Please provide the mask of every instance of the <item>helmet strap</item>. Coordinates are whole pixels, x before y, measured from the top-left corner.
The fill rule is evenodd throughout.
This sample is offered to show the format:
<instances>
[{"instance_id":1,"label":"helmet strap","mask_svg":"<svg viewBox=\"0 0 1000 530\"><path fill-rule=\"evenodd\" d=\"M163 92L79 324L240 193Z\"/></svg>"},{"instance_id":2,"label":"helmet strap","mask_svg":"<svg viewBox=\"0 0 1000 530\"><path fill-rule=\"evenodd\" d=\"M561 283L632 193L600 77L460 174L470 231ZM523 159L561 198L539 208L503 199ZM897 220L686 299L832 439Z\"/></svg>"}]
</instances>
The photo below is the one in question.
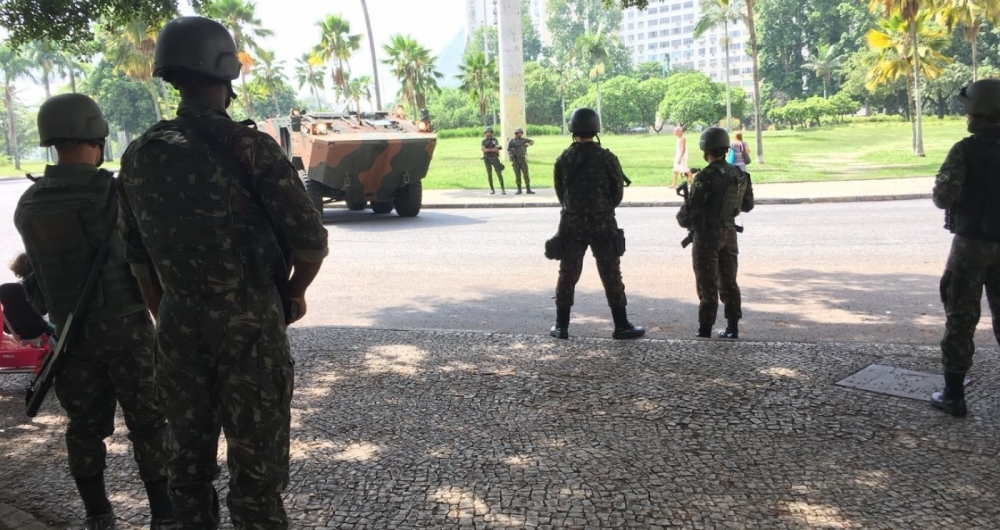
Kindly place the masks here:
<instances>
[{"instance_id":1,"label":"helmet strap","mask_svg":"<svg viewBox=\"0 0 1000 530\"><path fill-rule=\"evenodd\" d=\"M238 96L233 89L232 82L228 81L226 84L228 92L227 98L226 100L225 107L227 110L230 106L232 101L238 98Z\"/></svg>"}]
</instances>

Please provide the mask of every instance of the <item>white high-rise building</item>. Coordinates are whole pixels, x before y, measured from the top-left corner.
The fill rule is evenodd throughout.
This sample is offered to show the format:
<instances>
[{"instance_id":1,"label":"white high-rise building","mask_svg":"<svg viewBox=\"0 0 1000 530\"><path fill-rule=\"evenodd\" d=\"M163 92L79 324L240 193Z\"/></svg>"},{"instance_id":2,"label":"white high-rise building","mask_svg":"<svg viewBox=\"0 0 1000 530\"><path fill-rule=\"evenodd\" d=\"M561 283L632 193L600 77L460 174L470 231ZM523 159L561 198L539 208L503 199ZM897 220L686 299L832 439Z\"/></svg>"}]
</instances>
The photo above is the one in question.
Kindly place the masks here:
<instances>
[{"instance_id":1,"label":"white high-rise building","mask_svg":"<svg viewBox=\"0 0 1000 530\"><path fill-rule=\"evenodd\" d=\"M699 38L694 38L694 28L701 15L701 3L708 0L650 0L646 10L631 8L624 10L619 36L629 51L633 64L649 61L658 61L671 69L685 67L704 73L714 81L725 82L725 51L722 41L725 32L721 26L708 31ZM730 86L740 86L752 97L753 90L752 61L747 29L742 22L729 23L729 52Z\"/></svg>"}]
</instances>

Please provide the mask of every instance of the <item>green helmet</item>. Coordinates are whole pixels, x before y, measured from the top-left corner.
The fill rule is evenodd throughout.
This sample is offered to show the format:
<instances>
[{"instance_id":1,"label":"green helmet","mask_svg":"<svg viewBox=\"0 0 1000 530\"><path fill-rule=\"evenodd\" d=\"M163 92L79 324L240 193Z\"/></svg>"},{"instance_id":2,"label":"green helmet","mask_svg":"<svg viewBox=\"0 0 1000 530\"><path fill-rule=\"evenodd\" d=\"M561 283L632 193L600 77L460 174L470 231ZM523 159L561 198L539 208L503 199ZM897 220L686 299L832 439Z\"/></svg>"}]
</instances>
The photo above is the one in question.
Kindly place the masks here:
<instances>
[{"instance_id":1,"label":"green helmet","mask_svg":"<svg viewBox=\"0 0 1000 530\"><path fill-rule=\"evenodd\" d=\"M728 132L724 129L716 127L711 127L704 130L701 135L699 143L700 150L705 151L712 151L723 148L729 148L731 144Z\"/></svg>"},{"instance_id":2,"label":"green helmet","mask_svg":"<svg viewBox=\"0 0 1000 530\"><path fill-rule=\"evenodd\" d=\"M159 33L155 46L153 75L169 81L179 75L196 75L227 82L239 77L241 69L235 42L229 31L221 24L211 19L197 16L182 16L169 21Z\"/></svg>"},{"instance_id":3,"label":"green helmet","mask_svg":"<svg viewBox=\"0 0 1000 530\"><path fill-rule=\"evenodd\" d=\"M984 79L975 82L961 89L958 96L958 100L964 107L966 114L975 115L984 115L1000 111L1000 79Z\"/></svg>"},{"instance_id":4,"label":"green helmet","mask_svg":"<svg viewBox=\"0 0 1000 530\"><path fill-rule=\"evenodd\" d=\"M96 141L105 139L109 133L108 123L97 103L88 96L77 93L69 93L51 97L42 104L37 115L37 126L41 147L48 147L64 141Z\"/></svg>"},{"instance_id":5,"label":"green helmet","mask_svg":"<svg viewBox=\"0 0 1000 530\"><path fill-rule=\"evenodd\" d=\"M492 126L488 126L486 127L485 128L484 133L487 132L493 133L493 128Z\"/></svg>"},{"instance_id":6,"label":"green helmet","mask_svg":"<svg viewBox=\"0 0 1000 530\"><path fill-rule=\"evenodd\" d=\"M576 136L597 135L600 131L600 117L593 109L587 108L578 108L570 115L568 126L571 133Z\"/></svg>"},{"instance_id":7,"label":"green helmet","mask_svg":"<svg viewBox=\"0 0 1000 530\"><path fill-rule=\"evenodd\" d=\"M522 133L523 133L523 129L519 127L517 128L515 128L513 132L515 133L513 134Z\"/></svg>"}]
</instances>

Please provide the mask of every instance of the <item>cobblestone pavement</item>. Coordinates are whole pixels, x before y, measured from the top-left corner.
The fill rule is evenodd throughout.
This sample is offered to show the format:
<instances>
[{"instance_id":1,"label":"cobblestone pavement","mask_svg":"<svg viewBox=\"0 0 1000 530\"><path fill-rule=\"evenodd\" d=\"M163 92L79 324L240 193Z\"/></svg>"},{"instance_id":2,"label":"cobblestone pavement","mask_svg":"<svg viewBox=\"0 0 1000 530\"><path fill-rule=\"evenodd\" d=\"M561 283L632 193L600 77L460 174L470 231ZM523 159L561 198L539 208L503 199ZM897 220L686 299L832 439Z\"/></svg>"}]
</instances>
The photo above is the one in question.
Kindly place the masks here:
<instances>
[{"instance_id":1,"label":"cobblestone pavement","mask_svg":"<svg viewBox=\"0 0 1000 530\"><path fill-rule=\"evenodd\" d=\"M649 528L872 529L996 528L1000 519L1000 360L995 350L979 351L970 388L970 417L960 421L933 411L926 403L836 387L833 383L873 362L935 373L939 366L936 348L886 345L577 339L561 341L539 336L312 328L293 331L297 371L290 484L285 501L297 528ZM34 422L24 421L21 410L24 376L0 377L0 500L59 528L79 519L83 510L65 473L59 407L52 399ZM131 528L147 524L145 501L121 424L110 446L109 486L120 518Z\"/></svg>"}]
</instances>

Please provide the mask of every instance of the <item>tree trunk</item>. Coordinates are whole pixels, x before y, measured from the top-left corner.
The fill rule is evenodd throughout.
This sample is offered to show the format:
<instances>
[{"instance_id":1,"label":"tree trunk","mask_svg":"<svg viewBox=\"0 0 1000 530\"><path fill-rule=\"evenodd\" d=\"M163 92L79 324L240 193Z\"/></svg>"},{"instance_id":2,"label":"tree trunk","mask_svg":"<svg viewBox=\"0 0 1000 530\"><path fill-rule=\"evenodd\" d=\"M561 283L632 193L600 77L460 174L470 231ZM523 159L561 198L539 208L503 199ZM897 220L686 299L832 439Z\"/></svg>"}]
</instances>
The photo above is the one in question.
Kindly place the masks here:
<instances>
[{"instance_id":1,"label":"tree trunk","mask_svg":"<svg viewBox=\"0 0 1000 530\"><path fill-rule=\"evenodd\" d=\"M43 75L42 79L46 98L47 101L51 97L50 88L49 78L47 72L43 71ZM54 152L54 147L50 147L44 149L45 157L45 161L47 164L56 156Z\"/></svg>"},{"instance_id":2,"label":"tree trunk","mask_svg":"<svg viewBox=\"0 0 1000 530\"><path fill-rule=\"evenodd\" d=\"M164 111L164 118L170 119L171 109L169 99L169 93L167 89L166 84L161 77L158 81L164 100L163 99Z\"/></svg>"},{"instance_id":3,"label":"tree trunk","mask_svg":"<svg viewBox=\"0 0 1000 530\"><path fill-rule=\"evenodd\" d=\"M978 23L974 24L975 28L972 34L971 40L970 38L972 58L972 66L973 82L978 81L978 52L977 48L979 24Z\"/></svg>"},{"instance_id":4,"label":"tree trunk","mask_svg":"<svg viewBox=\"0 0 1000 530\"><path fill-rule=\"evenodd\" d=\"M725 47L725 66L726 100L726 119L725 130L729 131L731 126L732 119L731 110L731 96L730 73L730 49L729 42L728 19L724 24L724 29L725 35L723 39Z\"/></svg>"},{"instance_id":5,"label":"tree trunk","mask_svg":"<svg viewBox=\"0 0 1000 530\"><path fill-rule=\"evenodd\" d=\"M915 141L914 150L915 155L921 157L925 156L923 145L922 132L922 106L920 86L920 77L919 73L920 59L918 53L918 40L915 21L909 21L912 50L914 54L914 86L913 95L915 106L915 133L914 137Z\"/></svg>"},{"instance_id":6,"label":"tree trunk","mask_svg":"<svg viewBox=\"0 0 1000 530\"><path fill-rule=\"evenodd\" d=\"M598 75L595 80L596 84L596 110L599 117L601 114L601 105L600 82L600 76Z\"/></svg>"},{"instance_id":7,"label":"tree trunk","mask_svg":"<svg viewBox=\"0 0 1000 530\"><path fill-rule=\"evenodd\" d=\"M241 77L241 90L243 94L245 110L247 114L247 119L252 119L254 114L253 106L250 98L248 92L246 84L245 75L241 69L240 79Z\"/></svg>"},{"instance_id":8,"label":"tree trunk","mask_svg":"<svg viewBox=\"0 0 1000 530\"><path fill-rule=\"evenodd\" d=\"M275 117L277 117L281 116L281 111L279 107L277 98L276 97L276 93L273 91L271 91L272 100L274 104L274 107L276 111Z\"/></svg>"},{"instance_id":9,"label":"tree trunk","mask_svg":"<svg viewBox=\"0 0 1000 530\"><path fill-rule=\"evenodd\" d=\"M748 30L752 52L754 92L755 137L756 143L757 164L764 164L762 137L761 108L760 103L760 81L758 69L758 51L753 14L753 7L756 0L746 0L747 10L748 17L746 23Z\"/></svg>"},{"instance_id":10,"label":"tree trunk","mask_svg":"<svg viewBox=\"0 0 1000 530\"><path fill-rule=\"evenodd\" d=\"M916 132L915 109L914 101L912 95L912 79L907 78L906 87L906 106L907 118L911 126L911 149L916 153Z\"/></svg>"},{"instance_id":11,"label":"tree trunk","mask_svg":"<svg viewBox=\"0 0 1000 530\"><path fill-rule=\"evenodd\" d=\"M8 82L4 87L4 100L6 108L8 125L7 130L8 140L8 144L14 164L15 169L21 171L19 152L19 147L17 142L13 104L12 97L12 89Z\"/></svg>"},{"instance_id":12,"label":"tree trunk","mask_svg":"<svg viewBox=\"0 0 1000 530\"><path fill-rule=\"evenodd\" d=\"M561 94L561 134L566 136L566 114L565 95L563 91Z\"/></svg>"},{"instance_id":13,"label":"tree trunk","mask_svg":"<svg viewBox=\"0 0 1000 530\"><path fill-rule=\"evenodd\" d=\"M375 46L371 26L366 0L361 0L361 3L364 14L370 49L373 71L373 79L375 86L375 94L377 110L382 110L382 105L380 93L380 87L378 73L378 69Z\"/></svg>"},{"instance_id":14,"label":"tree trunk","mask_svg":"<svg viewBox=\"0 0 1000 530\"><path fill-rule=\"evenodd\" d=\"M71 92L73 93L77 93L75 72L72 66L71 66L69 70L69 75L71 87Z\"/></svg>"},{"instance_id":15,"label":"tree trunk","mask_svg":"<svg viewBox=\"0 0 1000 530\"><path fill-rule=\"evenodd\" d=\"M159 101L159 96L157 93L152 80L149 80L143 83L146 87L152 99L154 105L154 109L158 120L163 119L164 115L162 114L161 107Z\"/></svg>"},{"instance_id":16,"label":"tree trunk","mask_svg":"<svg viewBox=\"0 0 1000 530\"><path fill-rule=\"evenodd\" d=\"M823 76L823 81L824 99L828 99L828 80L827 76Z\"/></svg>"}]
</instances>

